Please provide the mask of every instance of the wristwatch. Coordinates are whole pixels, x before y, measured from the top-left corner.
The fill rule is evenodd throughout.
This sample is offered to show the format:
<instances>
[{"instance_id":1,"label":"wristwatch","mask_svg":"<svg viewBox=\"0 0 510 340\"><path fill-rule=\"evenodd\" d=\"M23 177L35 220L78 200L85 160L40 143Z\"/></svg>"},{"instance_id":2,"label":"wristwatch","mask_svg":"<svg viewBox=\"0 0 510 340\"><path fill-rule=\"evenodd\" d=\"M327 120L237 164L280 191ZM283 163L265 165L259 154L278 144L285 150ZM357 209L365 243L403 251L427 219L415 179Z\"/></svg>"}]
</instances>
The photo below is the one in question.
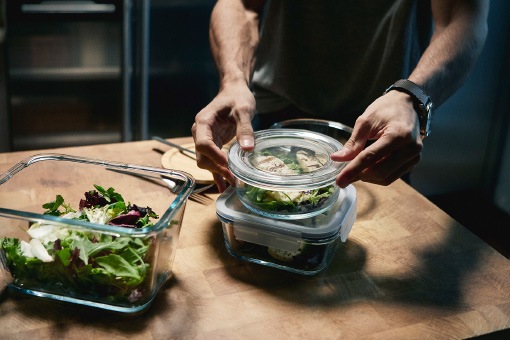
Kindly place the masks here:
<instances>
[{"instance_id":1,"label":"wristwatch","mask_svg":"<svg viewBox=\"0 0 510 340\"><path fill-rule=\"evenodd\" d=\"M412 97L415 109L419 117L420 133L422 140L430 134L430 125L432 116L433 104L430 98L418 85L411 81L406 79L402 79L397 81L386 89L384 93L385 94L392 90L395 90L409 94Z\"/></svg>"}]
</instances>

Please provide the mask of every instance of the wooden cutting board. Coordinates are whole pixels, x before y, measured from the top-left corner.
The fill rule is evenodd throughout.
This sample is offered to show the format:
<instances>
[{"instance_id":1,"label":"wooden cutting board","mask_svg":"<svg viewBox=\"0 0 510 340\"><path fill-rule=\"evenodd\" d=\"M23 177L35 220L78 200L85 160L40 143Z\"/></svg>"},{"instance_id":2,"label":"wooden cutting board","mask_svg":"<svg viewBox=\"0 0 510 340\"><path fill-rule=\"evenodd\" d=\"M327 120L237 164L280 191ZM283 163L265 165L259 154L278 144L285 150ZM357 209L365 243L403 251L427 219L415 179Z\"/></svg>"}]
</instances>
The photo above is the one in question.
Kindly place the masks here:
<instances>
[{"instance_id":1,"label":"wooden cutting board","mask_svg":"<svg viewBox=\"0 0 510 340\"><path fill-rule=\"evenodd\" d=\"M194 154L184 152L175 148L172 148L163 154L161 161L164 168L169 169L179 170L187 172L193 176L197 184L210 184L214 182L213 177L211 172L207 170L199 168L196 162ZM194 143L190 143L181 145L185 148L195 151Z\"/></svg>"},{"instance_id":2,"label":"wooden cutting board","mask_svg":"<svg viewBox=\"0 0 510 340\"><path fill-rule=\"evenodd\" d=\"M196 159L194 154L181 151L176 148L172 148L164 153L161 160L163 168L186 171L194 177L197 184L210 184L215 183L211 172L207 170L199 168L196 163ZM235 138L223 146L222 151L228 154L229 147L235 142ZM190 150L195 151L195 147L194 143L187 143L185 144L179 144L183 147Z\"/></svg>"}]
</instances>

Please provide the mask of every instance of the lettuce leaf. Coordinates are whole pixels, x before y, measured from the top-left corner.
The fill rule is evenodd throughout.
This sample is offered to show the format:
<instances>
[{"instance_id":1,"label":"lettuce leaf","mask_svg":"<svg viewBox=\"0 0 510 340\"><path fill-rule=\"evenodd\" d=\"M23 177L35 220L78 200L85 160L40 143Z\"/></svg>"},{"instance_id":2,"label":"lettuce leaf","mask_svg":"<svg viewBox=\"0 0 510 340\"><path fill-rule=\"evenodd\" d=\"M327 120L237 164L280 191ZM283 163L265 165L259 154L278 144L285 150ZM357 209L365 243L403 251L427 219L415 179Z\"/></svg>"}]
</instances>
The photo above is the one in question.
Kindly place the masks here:
<instances>
[{"instance_id":1,"label":"lettuce leaf","mask_svg":"<svg viewBox=\"0 0 510 340\"><path fill-rule=\"evenodd\" d=\"M133 302L144 297L146 280L151 269L148 261L151 239L125 236L121 237L90 231L71 229L65 227L36 223L31 226L30 236L46 249L44 262L36 257L29 249L22 252L22 241L15 238L0 238L0 259L4 260L16 282L28 288L34 287L49 291L66 291L72 295L78 294L96 297L104 297L112 301L126 301ZM80 200L80 209L78 213L66 204L62 196L56 195L55 201L43 204L46 214L84 219L97 223L112 224L132 228L142 227L152 225L151 219L159 216L148 207L142 208L136 205L126 205L123 198L112 188L106 189L95 184L95 189L85 193L85 199ZM47 261L48 253L54 260ZM28 243L23 241L25 249Z\"/></svg>"},{"instance_id":2,"label":"lettuce leaf","mask_svg":"<svg viewBox=\"0 0 510 340\"><path fill-rule=\"evenodd\" d=\"M282 195L274 195L272 191L254 187L250 187L245 193L246 198L247 198L256 205L265 210L270 211L283 211L292 212L305 211L308 209L314 209L322 205L324 201L330 197L334 190L333 186L331 185L323 188L300 192L303 193L295 199L291 199L290 195L282 194L286 199L276 199L274 198Z\"/></svg>"}]
</instances>

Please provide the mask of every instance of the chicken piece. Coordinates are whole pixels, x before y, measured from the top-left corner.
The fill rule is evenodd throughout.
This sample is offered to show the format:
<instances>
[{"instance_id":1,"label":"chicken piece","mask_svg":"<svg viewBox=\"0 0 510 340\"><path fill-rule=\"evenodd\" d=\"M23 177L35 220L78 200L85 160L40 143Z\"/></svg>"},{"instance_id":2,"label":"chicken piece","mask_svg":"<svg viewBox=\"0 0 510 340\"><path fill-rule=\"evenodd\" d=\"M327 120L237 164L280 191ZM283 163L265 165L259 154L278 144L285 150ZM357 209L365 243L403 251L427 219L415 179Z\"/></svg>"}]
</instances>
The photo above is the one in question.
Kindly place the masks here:
<instances>
[{"instance_id":1,"label":"chicken piece","mask_svg":"<svg viewBox=\"0 0 510 340\"><path fill-rule=\"evenodd\" d=\"M290 175L295 174L298 172L290 168L280 159L274 156L270 155L256 155L253 159L253 165L258 169L269 172L281 174L286 175Z\"/></svg>"},{"instance_id":2,"label":"chicken piece","mask_svg":"<svg viewBox=\"0 0 510 340\"><path fill-rule=\"evenodd\" d=\"M304 172L309 172L317 170L323 167L327 160L323 157L319 157L311 153L309 153L304 150L300 150L296 152L296 158L299 164L303 171Z\"/></svg>"},{"instance_id":3,"label":"chicken piece","mask_svg":"<svg viewBox=\"0 0 510 340\"><path fill-rule=\"evenodd\" d=\"M277 201L286 202L298 202L301 197L302 195L303 197L303 192L301 191L289 191L285 192L277 191L266 191L266 196L268 196L272 199Z\"/></svg>"},{"instance_id":4,"label":"chicken piece","mask_svg":"<svg viewBox=\"0 0 510 340\"><path fill-rule=\"evenodd\" d=\"M295 256L299 255L303 250L301 246L298 250L292 251L285 250L272 247L268 247L268 251L269 255L278 260L284 262L291 262L293 261Z\"/></svg>"}]
</instances>

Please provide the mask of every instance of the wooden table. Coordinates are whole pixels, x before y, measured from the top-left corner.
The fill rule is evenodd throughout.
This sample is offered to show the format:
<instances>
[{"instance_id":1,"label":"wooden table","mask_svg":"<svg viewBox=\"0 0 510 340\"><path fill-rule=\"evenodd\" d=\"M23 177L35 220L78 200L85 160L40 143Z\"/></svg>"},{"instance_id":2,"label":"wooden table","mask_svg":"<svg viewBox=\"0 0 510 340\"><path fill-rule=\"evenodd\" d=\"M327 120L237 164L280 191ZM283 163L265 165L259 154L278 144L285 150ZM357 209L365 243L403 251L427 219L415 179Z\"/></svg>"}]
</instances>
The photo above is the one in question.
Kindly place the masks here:
<instances>
[{"instance_id":1,"label":"wooden table","mask_svg":"<svg viewBox=\"0 0 510 340\"><path fill-rule=\"evenodd\" d=\"M221 224L216 216L214 201L206 205L190 201L187 206L174 267L174 276L148 311L140 316L128 316L27 296L20 296L0 286L0 339L102 339L297 339L370 338L379 339L466 338L510 329L510 261L485 243L401 180L387 187L356 182L358 216L347 242L340 245L329 268L318 276L306 277L240 261L229 255L224 246ZM170 149L155 141L54 149L50 151L160 167L161 155L154 148L165 151ZM27 156L41 151L0 153L0 172ZM191 139L174 139L180 144ZM210 197L214 199L219 195L213 192Z\"/></svg>"}]
</instances>

